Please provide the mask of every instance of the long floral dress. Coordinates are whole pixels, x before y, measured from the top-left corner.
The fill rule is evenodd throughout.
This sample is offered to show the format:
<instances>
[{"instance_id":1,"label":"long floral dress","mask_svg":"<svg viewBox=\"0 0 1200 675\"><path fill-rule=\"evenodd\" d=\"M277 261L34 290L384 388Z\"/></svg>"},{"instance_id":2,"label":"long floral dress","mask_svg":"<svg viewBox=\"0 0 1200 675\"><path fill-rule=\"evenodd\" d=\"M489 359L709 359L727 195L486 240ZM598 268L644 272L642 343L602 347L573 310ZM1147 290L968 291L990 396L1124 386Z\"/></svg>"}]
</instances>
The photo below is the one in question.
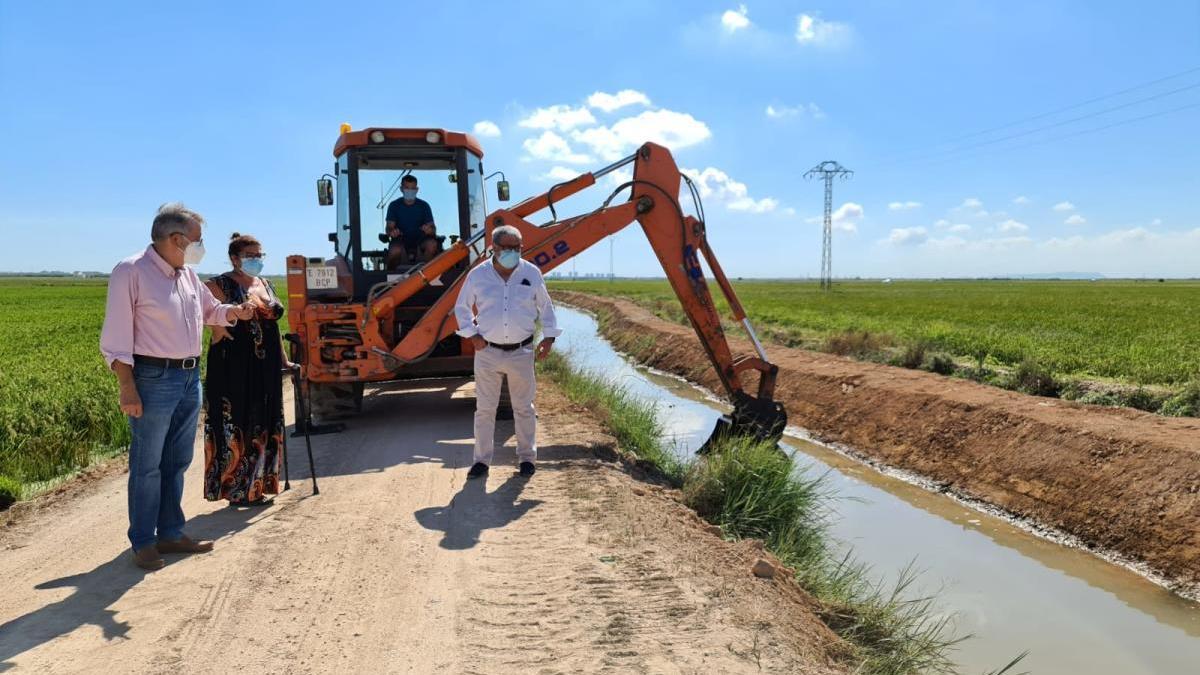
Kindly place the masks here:
<instances>
[{"instance_id":1,"label":"long floral dress","mask_svg":"<svg viewBox=\"0 0 1200 675\"><path fill-rule=\"evenodd\" d=\"M233 502L260 500L265 494L278 494L284 427L281 372L283 357L277 320L282 316L283 308L269 282L262 279L272 300L268 307L259 307L254 319L239 322L227 329L231 337L209 346L205 390L205 459L204 498L211 501L227 499ZM223 292L226 303L239 304L247 301L247 293L229 274L212 278Z\"/></svg>"}]
</instances>

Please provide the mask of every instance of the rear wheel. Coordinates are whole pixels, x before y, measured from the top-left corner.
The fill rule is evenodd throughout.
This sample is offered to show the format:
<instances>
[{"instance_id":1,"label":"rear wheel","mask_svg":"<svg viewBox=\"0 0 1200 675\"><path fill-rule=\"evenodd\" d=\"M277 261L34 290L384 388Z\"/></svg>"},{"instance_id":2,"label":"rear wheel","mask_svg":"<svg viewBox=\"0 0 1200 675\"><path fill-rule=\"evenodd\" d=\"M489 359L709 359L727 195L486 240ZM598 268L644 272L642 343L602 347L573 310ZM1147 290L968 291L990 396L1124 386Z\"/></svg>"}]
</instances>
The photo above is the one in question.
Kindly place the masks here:
<instances>
[{"instance_id":1,"label":"rear wheel","mask_svg":"<svg viewBox=\"0 0 1200 675\"><path fill-rule=\"evenodd\" d=\"M318 424L325 421L343 419L361 412L364 387L363 383L309 383L309 401L314 423Z\"/></svg>"}]
</instances>

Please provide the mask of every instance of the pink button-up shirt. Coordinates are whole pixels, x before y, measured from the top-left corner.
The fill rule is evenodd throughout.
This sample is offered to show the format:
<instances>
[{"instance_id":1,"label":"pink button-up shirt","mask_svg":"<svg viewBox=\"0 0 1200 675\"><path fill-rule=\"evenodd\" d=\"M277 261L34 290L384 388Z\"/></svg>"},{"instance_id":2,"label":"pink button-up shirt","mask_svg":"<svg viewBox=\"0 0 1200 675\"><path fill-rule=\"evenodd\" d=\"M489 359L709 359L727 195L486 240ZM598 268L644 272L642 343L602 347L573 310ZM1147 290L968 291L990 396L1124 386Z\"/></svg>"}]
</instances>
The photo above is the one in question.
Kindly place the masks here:
<instances>
[{"instance_id":1,"label":"pink button-up shirt","mask_svg":"<svg viewBox=\"0 0 1200 675\"><path fill-rule=\"evenodd\" d=\"M189 266L176 270L161 257L151 244L142 252L120 262L112 271L108 285L106 311L100 342L100 349L110 368L116 360L132 365L134 354L164 358L178 359L200 356L203 324L229 326L229 312L236 307L220 303Z\"/></svg>"}]
</instances>

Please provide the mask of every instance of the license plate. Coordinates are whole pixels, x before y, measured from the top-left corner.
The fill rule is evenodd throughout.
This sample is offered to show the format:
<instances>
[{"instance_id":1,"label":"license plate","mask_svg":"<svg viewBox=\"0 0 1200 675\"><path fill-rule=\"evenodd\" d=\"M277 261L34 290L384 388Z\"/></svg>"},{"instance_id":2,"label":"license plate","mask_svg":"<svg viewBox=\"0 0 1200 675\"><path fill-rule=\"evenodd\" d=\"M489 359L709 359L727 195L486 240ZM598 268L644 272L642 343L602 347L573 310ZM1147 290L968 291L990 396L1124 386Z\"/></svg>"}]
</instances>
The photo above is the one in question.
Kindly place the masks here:
<instances>
[{"instance_id":1,"label":"license plate","mask_svg":"<svg viewBox=\"0 0 1200 675\"><path fill-rule=\"evenodd\" d=\"M336 270L333 266L307 267L307 288L319 290L324 289L335 289L338 287Z\"/></svg>"}]
</instances>

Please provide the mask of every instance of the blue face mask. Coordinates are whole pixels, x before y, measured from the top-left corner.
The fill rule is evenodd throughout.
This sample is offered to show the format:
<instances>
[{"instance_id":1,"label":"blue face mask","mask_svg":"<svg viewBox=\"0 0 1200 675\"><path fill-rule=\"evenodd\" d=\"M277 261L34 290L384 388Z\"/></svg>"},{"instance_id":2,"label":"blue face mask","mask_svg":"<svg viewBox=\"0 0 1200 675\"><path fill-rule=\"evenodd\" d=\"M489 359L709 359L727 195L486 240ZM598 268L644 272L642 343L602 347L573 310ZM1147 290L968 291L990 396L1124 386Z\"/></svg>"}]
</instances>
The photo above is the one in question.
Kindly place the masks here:
<instances>
[{"instance_id":1,"label":"blue face mask","mask_svg":"<svg viewBox=\"0 0 1200 675\"><path fill-rule=\"evenodd\" d=\"M241 266L241 270L245 273L252 276L258 276L261 274L263 267L263 260L260 258L247 258L243 257L240 258Z\"/></svg>"},{"instance_id":2,"label":"blue face mask","mask_svg":"<svg viewBox=\"0 0 1200 675\"><path fill-rule=\"evenodd\" d=\"M498 252L497 259L500 265L507 269L512 269L516 267L520 259L520 251L508 249Z\"/></svg>"},{"instance_id":3,"label":"blue face mask","mask_svg":"<svg viewBox=\"0 0 1200 675\"><path fill-rule=\"evenodd\" d=\"M404 199L408 201L412 201L415 200L417 193L417 189L403 189L402 192Z\"/></svg>"}]
</instances>

